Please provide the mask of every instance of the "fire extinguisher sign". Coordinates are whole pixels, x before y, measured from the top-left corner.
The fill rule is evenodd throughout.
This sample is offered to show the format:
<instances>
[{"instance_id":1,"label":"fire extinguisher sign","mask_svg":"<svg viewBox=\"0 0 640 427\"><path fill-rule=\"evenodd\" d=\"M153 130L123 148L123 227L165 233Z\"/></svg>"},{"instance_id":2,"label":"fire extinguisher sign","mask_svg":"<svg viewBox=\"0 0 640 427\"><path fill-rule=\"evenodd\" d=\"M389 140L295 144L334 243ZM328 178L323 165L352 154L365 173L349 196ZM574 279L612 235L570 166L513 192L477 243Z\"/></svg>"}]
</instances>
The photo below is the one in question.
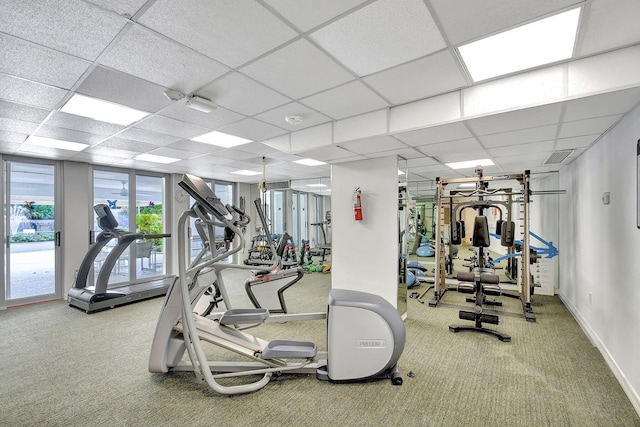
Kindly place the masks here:
<instances>
[{"instance_id":1,"label":"fire extinguisher sign","mask_svg":"<svg viewBox=\"0 0 640 427\"><path fill-rule=\"evenodd\" d=\"M359 187L354 189L353 196L353 203L355 220L357 221L361 221L363 219L362 210L361 195L361 191Z\"/></svg>"}]
</instances>

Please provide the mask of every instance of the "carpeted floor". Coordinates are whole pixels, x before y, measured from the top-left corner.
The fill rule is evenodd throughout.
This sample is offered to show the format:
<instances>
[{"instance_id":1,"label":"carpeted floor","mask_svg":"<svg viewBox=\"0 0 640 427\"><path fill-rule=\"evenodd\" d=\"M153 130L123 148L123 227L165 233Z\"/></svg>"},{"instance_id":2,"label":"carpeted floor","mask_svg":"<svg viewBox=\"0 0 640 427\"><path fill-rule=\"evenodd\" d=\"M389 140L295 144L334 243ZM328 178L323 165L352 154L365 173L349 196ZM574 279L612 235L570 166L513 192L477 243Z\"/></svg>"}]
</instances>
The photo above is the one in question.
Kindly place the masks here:
<instances>
[{"instance_id":1,"label":"carpeted floor","mask_svg":"<svg viewBox=\"0 0 640 427\"><path fill-rule=\"evenodd\" d=\"M278 377L258 392L230 397L217 395L189 374L150 374L147 369L148 355L162 299L155 299L89 315L60 301L0 311L0 349L4 365L0 372L0 425L11 426L409 426L640 426L640 419L604 360L557 297L535 296L536 324L519 318L520 302L505 297L499 329L513 336L509 344L486 335L466 332L449 333L448 325L471 323L459 320L456 305L469 306L462 294L447 291L442 306L432 308L413 299L408 300L407 344L399 365L405 384L395 387L388 381L359 384L331 384L302 375ZM316 273L307 275L285 293L290 312L324 311L331 276ZM316 341L321 349L325 348L324 321L266 324L250 332L267 339L286 338ZM245 301L241 291L239 274L231 273L227 280L238 308Z\"/></svg>"}]
</instances>

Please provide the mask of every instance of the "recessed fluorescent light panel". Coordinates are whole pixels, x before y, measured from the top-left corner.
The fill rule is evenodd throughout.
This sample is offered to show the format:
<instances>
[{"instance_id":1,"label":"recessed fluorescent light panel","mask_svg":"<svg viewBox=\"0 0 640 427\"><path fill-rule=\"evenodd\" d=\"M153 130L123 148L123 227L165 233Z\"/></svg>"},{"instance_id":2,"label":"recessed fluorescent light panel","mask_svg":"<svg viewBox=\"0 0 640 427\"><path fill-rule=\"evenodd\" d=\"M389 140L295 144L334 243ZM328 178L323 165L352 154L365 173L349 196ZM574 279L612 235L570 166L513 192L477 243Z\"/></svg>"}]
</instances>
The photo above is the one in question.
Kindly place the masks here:
<instances>
[{"instance_id":1,"label":"recessed fluorescent light panel","mask_svg":"<svg viewBox=\"0 0 640 427\"><path fill-rule=\"evenodd\" d=\"M137 155L134 159L137 160L151 162L156 163L167 164L175 162L180 160L180 159L169 157L156 155L145 153Z\"/></svg>"},{"instance_id":2,"label":"recessed fluorescent light panel","mask_svg":"<svg viewBox=\"0 0 640 427\"><path fill-rule=\"evenodd\" d=\"M239 175L248 176L260 175L261 173L261 172L246 170L238 170L240 171L235 171L231 172L231 173Z\"/></svg>"},{"instance_id":3,"label":"recessed fluorescent light panel","mask_svg":"<svg viewBox=\"0 0 640 427\"><path fill-rule=\"evenodd\" d=\"M453 169L458 169L473 168L477 166L490 166L495 164L489 159L482 159L478 160L475 160L459 162L447 163L445 165Z\"/></svg>"},{"instance_id":4,"label":"recessed fluorescent light panel","mask_svg":"<svg viewBox=\"0 0 640 427\"><path fill-rule=\"evenodd\" d=\"M543 65L570 58L573 52L581 8L577 8L498 34L461 46L458 50L473 80L479 81Z\"/></svg>"},{"instance_id":5,"label":"recessed fluorescent light panel","mask_svg":"<svg viewBox=\"0 0 640 427\"><path fill-rule=\"evenodd\" d=\"M57 149L69 150L70 151L81 151L90 146L87 144L49 138L36 136L30 136L25 142L26 144Z\"/></svg>"},{"instance_id":6,"label":"recessed fluorescent light panel","mask_svg":"<svg viewBox=\"0 0 640 427\"><path fill-rule=\"evenodd\" d=\"M458 188L475 188L476 186L476 184L474 183L463 183L459 185Z\"/></svg>"},{"instance_id":7,"label":"recessed fluorescent light panel","mask_svg":"<svg viewBox=\"0 0 640 427\"><path fill-rule=\"evenodd\" d=\"M307 158L304 159L292 161L295 163L301 164L307 166L317 166L326 164L325 162L319 161L313 159Z\"/></svg>"},{"instance_id":8,"label":"recessed fluorescent light panel","mask_svg":"<svg viewBox=\"0 0 640 427\"><path fill-rule=\"evenodd\" d=\"M305 186L310 187L327 187L327 185L325 184L308 184Z\"/></svg>"},{"instance_id":9,"label":"recessed fluorescent light panel","mask_svg":"<svg viewBox=\"0 0 640 427\"><path fill-rule=\"evenodd\" d=\"M229 148L245 144L254 141L239 137L216 131L214 131L192 138L193 141L214 145L226 148Z\"/></svg>"},{"instance_id":10,"label":"recessed fluorescent light panel","mask_svg":"<svg viewBox=\"0 0 640 427\"><path fill-rule=\"evenodd\" d=\"M78 94L74 94L59 111L89 118L100 121L126 126L136 122L149 115L149 113L114 103Z\"/></svg>"}]
</instances>

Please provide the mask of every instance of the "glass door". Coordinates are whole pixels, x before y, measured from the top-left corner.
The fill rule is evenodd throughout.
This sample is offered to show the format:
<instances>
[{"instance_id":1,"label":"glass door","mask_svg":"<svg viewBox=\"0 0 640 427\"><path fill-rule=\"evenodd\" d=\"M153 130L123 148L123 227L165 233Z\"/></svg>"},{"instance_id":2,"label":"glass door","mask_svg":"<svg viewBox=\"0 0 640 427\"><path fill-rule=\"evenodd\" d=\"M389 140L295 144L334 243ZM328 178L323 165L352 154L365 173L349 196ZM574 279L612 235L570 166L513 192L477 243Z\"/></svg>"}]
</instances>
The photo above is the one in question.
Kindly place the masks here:
<instances>
[{"instance_id":1,"label":"glass door","mask_svg":"<svg viewBox=\"0 0 640 427\"><path fill-rule=\"evenodd\" d=\"M59 297L56 285L56 251L59 241L59 235L56 231L55 214L55 164L4 160L5 195L4 199L4 276L1 305L5 306L35 302Z\"/></svg>"},{"instance_id":2,"label":"glass door","mask_svg":"<svg viewBox=\"0 0 640 427\"><path fill-rule=\"evenodd\" d=\"M285 232L285 191L279 190L275 190L271 192L273 200L272 201L272 219L271 230L270 230L272 234L281 235Z\"/></svg>"},{"instance_id":3,"label":"glass door","mask_svg":"<svg viewBox=\"0 0 640 427\"><path fill-rule=\"evenodd\" d=\"M157 176L136 175L136 231L146 235L160 235L164 233L164 196L165 178ZM152 237L136 241L135 246L135 268L136 278L147 278L161 275L166 273L165 256L167 239L160 237Z\"/></svg>"},{"instance_id":4,"label":"glass door","mask_svg":"<svg viewBox=\"0 0 640 427\"><path fill-rule=\"evenodd\" d=\"M302 240L307 238L308 219L307 218L307 193L292 191L292 218L293 222L292 235L293 240L297 247L300 245Z\"/></svg>"},{"instance_id":5,"label":"glass door","mask_svg":"<svg viewBox=\"0 0 640 427\"><path fill-rule=\"evenodd\" d=\"M98 204L104 204L108 206L118 223L118 229L128 231L130 218L129 209L130 178L128 172L123 172L94 169L93 174L93 194L94 198L92 207ZM131 249L129 246L120 256L109 276L108 285L121 284L130 281L131 277L129 258ZM94 261L93 284L97 281L102 265L111 251L117 243L117 238L108 243ZM97 216L93 211L93 242L96 236L102 231L98 225Z\"/></svg>"}]
</instances>

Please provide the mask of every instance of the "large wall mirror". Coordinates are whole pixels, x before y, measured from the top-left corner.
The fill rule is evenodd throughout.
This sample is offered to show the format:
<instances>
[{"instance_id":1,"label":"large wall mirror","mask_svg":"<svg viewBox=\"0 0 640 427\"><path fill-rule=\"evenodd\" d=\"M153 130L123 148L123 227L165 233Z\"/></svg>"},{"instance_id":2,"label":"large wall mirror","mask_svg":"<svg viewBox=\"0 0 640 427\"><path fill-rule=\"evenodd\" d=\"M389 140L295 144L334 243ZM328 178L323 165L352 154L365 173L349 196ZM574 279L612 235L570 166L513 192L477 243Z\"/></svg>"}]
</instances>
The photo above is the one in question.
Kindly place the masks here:
<instances>
[{"instance_id":1,"label":"large wall mirror","mask_svg":"<svg viewBox=\"0 0 640 427\"><path fill-rule=\"evenodd\" d=\"M408 169L407 160L398 158L398 245L399 263L397 309L404 319L407 315L407 301L409 282L409 272L407 265L409 259L410 229L410 225L414 204L408 190Z\"/></svg>"}]
</instances>

